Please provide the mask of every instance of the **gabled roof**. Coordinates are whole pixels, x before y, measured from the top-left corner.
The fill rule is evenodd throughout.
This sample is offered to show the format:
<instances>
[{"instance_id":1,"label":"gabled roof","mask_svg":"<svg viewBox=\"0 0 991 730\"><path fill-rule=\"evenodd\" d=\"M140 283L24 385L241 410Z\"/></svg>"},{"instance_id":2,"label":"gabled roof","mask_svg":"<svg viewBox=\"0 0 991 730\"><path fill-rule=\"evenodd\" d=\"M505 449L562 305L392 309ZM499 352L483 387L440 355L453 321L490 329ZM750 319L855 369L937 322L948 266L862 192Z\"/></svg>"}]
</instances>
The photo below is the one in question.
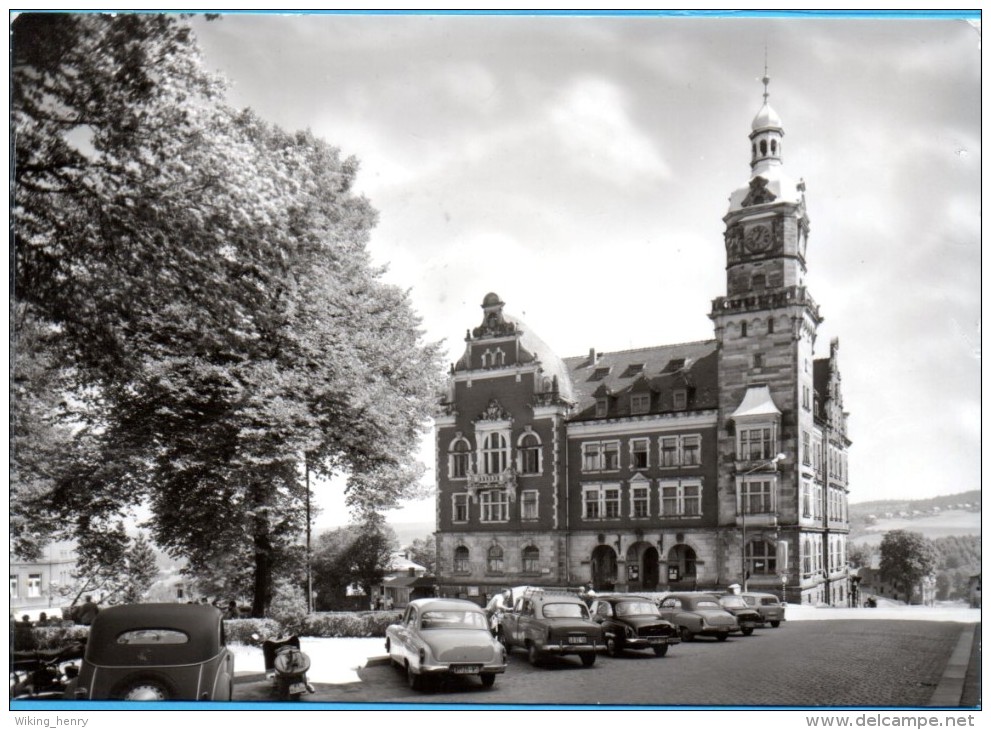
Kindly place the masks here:
<instances>
[{"instance_id":1,"label":"gabled roof","mask_svg":"<svg viewBox=\"0 0 991 730\"><path fill-rule=\"evenodd\" d=\"M643 392L643 379L655 394L653 413L673 410L673 392L690 386L693 390L687 410L718 408L718 380L716 356L717 344L715 340L701 341L597 354L593 362L588 355L565 358L564 362L574 388L576 404L574 419L578 420L595 418L595 397L604 385L613 396L619 396L617 403L618 411L610 415L629 415L627 399L620 397L630 392L634 382L638 384L637 391ZM637 365L642 365L642 370L631 377L629 373L638 370Z\"/></svg>"}]
</instances>

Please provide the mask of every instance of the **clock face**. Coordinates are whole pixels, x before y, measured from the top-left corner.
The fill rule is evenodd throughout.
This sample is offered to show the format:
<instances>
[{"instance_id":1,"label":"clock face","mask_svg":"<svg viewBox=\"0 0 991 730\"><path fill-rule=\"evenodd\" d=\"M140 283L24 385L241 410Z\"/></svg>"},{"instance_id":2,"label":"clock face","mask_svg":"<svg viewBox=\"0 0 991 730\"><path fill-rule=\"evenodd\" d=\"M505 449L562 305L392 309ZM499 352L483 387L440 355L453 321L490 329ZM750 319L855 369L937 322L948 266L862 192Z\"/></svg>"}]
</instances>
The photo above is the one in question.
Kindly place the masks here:
<instances>
[{"instance_id":1,"label":"clock face","mask_svg":"<svg viewBox=\"0 0 991 730\"><path fill-rule=\"evenodd\" d=\"M746 250L752 253L757 253L766 251L771 247L772 239L770 228L764 225L757 225L747 231L745 241Z\"/></svg>"}]
</instances>

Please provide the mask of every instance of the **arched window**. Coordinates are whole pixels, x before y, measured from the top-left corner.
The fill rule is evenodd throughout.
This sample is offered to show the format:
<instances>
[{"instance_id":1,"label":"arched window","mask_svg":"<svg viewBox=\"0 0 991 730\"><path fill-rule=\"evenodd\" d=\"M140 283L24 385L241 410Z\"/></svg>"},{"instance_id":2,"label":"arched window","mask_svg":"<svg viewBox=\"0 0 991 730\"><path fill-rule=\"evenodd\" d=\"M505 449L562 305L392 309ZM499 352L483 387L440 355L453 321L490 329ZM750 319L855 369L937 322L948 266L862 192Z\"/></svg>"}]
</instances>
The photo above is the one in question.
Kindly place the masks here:
<instances>
[{"instance_id":1,"label":"arched window","mask_svg":"<svg viewBox=\"0 0 991 730\"><path fill-rule=\"evenodd\" d=\"M776 140L771 140L771 150L772 154L776 154L777 152L777 144Z\"/></svg>"},{"instance_id":2,"label":"arched window","mask_svg":"<svg viewBox=\"0 0 991 730\"><path fill-rule=\"evenodd\" d=\"M757 154L757 148L756 144L752 144L752 157L756 158Z\"/></svg>"},{"instance_id":3,"label":"arched window","mask_svg":"<svg viewBox=\"0 0 991 730\"><path fill-rule=\"evenodd\" d=\"M492 573L502 573L504 568L503 557L503 550L499 545L494 545L489 548L487 555L487 572Z\"/></svg>"},{"instance_id":4,"label":"arched window","mask_svg":"<svg viewBox=\"0 0 991 730\"><path fill-rule=\"evenodd\" d=\"M452 441L449 450L449 478L454 479L465 478L469 472L470 460L470 444L464 437L459 437Z\"/></svg>"},{"instance_id":5,"label":"arched window","mask_svg":"<svg viewBox=\"0 0 991 730\"><path fill-rule=\"evenodd\" d=\"M767 327L767 331L769 335L774 333L774 321L773 317L772 317L768 319Z\"/></svg>"},{"instance_id":6,"label":"arched window","mask_svg":"<svg viewBox=\"0 0 991 730\"><path fill-rule=\"evenodd\" d=\"M669 580L682 580L686 578L694 578L697 574L696 563L697 557L695 551L689 546L685 544L678 544L671 548L668 555Z\"/></svg>"},{"instance_id":7,"label":"arched window","mask_svg":"<svg viewBox=\"0 0 991 730\"><path fill-rule=\"evenodd\" d=\"M454 550L453 571L457 573L465 573L470 571L469 559L470 555L468 548L464 546L459 546Z\"/></svg>"},{"instance_id":8,"label":"arched window","mask_svg":"<svg viewBox=\"0 0 991 730\"><path fill-rule=\"evenodd\" d=\"M741 337L746 337L748 332L747 327L747 322L742 322L741 325Z\"/></svg>"},{"instance_id":9,"label":"arched window","mask_svg":"<svg viewBox=\"0 0 991 730\"><path fill-rule=\"evenodd\" d=\"M802 558L803 574L807 575L811 574L813 569L812 554L812 544L810 539L806 538L804 542L804 548Z\"/></svg>"},{"instance_id":10,"label":"arched window","mask_svg":"<svg viewBox=\"0 0 991 730\"><path fill-rule=\"evenodd\" d=\"M522 569L524 573L539 573L539 549L534 546L528 546L523 549L522 554Z\"/></svg>"},{"instance_id":11,"label":"arched window","mask_svg":"<svg viewBox=\"0 0 991 730\"><path fill-rule=\"evenodd\" d=\"M490 475L499 474L506 470L509 462L509 458L508 441L503 434L496 432L492 432L485 437L482 450L484 473Z\"/></svg>"},{"instance_id":12,"label":"arched window","mask_svg":"<svg viewBox=\"0 0 991 730\"><path fill-rule=\"evenodd\" d=\"M776 575L776 549L774 544L763 540L754 540L747 544L745 552L746 569L749 575Z\"/></svg>"},{"instance_id":13,"label":"arched window","mask_svg":"<svg viewBox=\"0 0 991 730\"><path fill-rule=\"evenodd\" d=\"M764 156L767 154L767 144L766 140L761 140L760 143L760 147L761 155Z\"/></svg>"},{"instance_id":14,"label":"arched window","mask_svg":"<svg viewBox=\"0 0 991 730\"><path fill-rule=\"evenodd\" d=\"M541 471L541 444L538 436L534 433L525 433L520 439L518 443L519 455L519 465L520 473L525 474L539 474Z\"/></svg>"}]
</instances>

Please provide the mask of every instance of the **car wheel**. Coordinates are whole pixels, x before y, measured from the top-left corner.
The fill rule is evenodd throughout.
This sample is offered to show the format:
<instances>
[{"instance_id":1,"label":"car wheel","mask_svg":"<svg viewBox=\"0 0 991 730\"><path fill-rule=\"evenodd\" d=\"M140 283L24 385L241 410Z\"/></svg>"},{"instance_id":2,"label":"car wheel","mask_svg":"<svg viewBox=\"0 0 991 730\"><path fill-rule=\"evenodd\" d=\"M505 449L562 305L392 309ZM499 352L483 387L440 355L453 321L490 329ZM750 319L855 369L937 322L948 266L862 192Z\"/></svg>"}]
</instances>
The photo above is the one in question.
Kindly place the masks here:
<instances>
[{"instance_id":1,"label":"car wheel","mask_svg":"<svg viewBox=\"0 0 991 730\"><path fill-rule=\"evenodd\" d=\"M492 687L494 685L496 678L496 674L481 674L480 677L481 683L483 687L488 688Z\"/></svg>"},{"instance_id":2,"label":"car wheel","mask_svg":"<svg viewBox=\"0 0 991 730\"><path fill-rule=\"evenodd\" d=\"M407 664L406 669L407 683L410 689L417 691L422 691L424 686L423 681L423 676L416 674L412 671L411 665Z\"/></svg>"},{"instance_id":3,"label":"car wheel","mask_svg":"<svg viewBox=\"0 0 991 730\"><path fill-rule=\"evenodd\" d=\"M726 641L728 638L728 634L724 633L721 633L716 636L717 640L721 642Z\"/></svg>"},{"instance_id":4,"label":"car wheel","mask_svg":"<svg viewBox=\"0 0 991 730\"><path fill-rule=\"evenodd\" d=\"M165 681L155 678L144 677L132 680L113 694L119 699L127 701L162 701L174 698L176 694L174 689Z\"/></svg>"},{"instance_id":5,"label":"car wheel","mask_svg":"<svg viewBox=\"0 0 991 730\"><path fill-rule=\"evenodd\" d=\"M771 621L769 625L773 628L778 628L780 624L780 621Z\"/></svg>"},{"instance_id":6,"label":"car wheel","mask_svg":"<svg viewBox=\"0 0 991 730\"><path fill-rule=\"evenodd\" d=\"M754 630L753 628L745 628L741 630L741 631L744 636L749 636L753 634Z\"/></svg>"},{"instance_id":7,"label":"car wheel","mask_svg":"<svg viewBox=\"0 0 991 730\"><path fill-rule=\"evenodd\" d=\"M612 657L617 657L621 652L616 643L615 639L611 637L606 639L606 647L608 655Z\"/></svg>"},{"instance_id":8,"label":"car wheel","mask_svg":"<svg viewBox=\"0 0 991 730\"><path fill-rule=\"evenodd\" d=\"M694 639L694 635L686 626L682 626L680 630L682 640L686 642L690 642Z\"/></svg>"},{"instance_id":9,"label":"car wheel","mask_svg":"<svg viewBox=\"0 0 991 730\"><path fill-rule=\"evenodd\" d=\"M595 664L596 658L596 653L586 653L580 655L581 661L584 667L589 667Z\"/></svg>"},{"instance_id":10,"label":"car wheel","mask_svg":"<svg viewBox=\"0 0 991 730\"><path fill-rule=\"evenodd\" d=\"M531 665L536 666L540 665L540 656L538 651L535 645L531 643L527 646L528 658Z\"/></svg>"},{"instance_id":11,"label":"car wheel","mask_svg":"<svg viewBox=\"0 0 991 730\"><path fill-rule=\"evenodd\" d=\"M668 644L662 644L660 645L655 645L652 647L655 655L660 657L665 656L668 650Z\"/></svg>"}]
</instances>

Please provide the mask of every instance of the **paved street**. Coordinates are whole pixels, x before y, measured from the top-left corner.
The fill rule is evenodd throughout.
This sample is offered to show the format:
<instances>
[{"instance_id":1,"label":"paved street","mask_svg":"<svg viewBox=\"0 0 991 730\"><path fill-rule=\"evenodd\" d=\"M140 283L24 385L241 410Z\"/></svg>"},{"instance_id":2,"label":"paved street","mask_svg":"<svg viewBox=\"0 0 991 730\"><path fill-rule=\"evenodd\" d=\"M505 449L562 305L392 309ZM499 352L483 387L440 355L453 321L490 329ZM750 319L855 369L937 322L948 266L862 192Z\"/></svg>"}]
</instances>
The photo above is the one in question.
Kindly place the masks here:
<instances>
[{"instance_id":1,"label":"paved street","mask_svg":"<svg viewBox=\"0 0 991 730\"><path fill-rule=\"evenodd\" d=\"M382 703L395 702L428 703L658 705L719 706L924 706L929 701L962 631L973 632L973 626L947 622L852 620L788 622L782 628L757 631L753 636L733 638L724 643L703 639L673 647L665 658L633 653L621 659L600 655L594 667L585 670L576 659L553 660L541 668L530 667L523 652L513 652L507 673L498 678L493 689L482 689L477 680L451 681L432 693L420 694L407 689L403 674L388 665L368 666L358 671L360 682L342 685L317 684L318 692L303 699L307 702ZM260 681L238 684L234 699L242 701L271 699L269 687Z\"/></svg>"}]
</instances>

